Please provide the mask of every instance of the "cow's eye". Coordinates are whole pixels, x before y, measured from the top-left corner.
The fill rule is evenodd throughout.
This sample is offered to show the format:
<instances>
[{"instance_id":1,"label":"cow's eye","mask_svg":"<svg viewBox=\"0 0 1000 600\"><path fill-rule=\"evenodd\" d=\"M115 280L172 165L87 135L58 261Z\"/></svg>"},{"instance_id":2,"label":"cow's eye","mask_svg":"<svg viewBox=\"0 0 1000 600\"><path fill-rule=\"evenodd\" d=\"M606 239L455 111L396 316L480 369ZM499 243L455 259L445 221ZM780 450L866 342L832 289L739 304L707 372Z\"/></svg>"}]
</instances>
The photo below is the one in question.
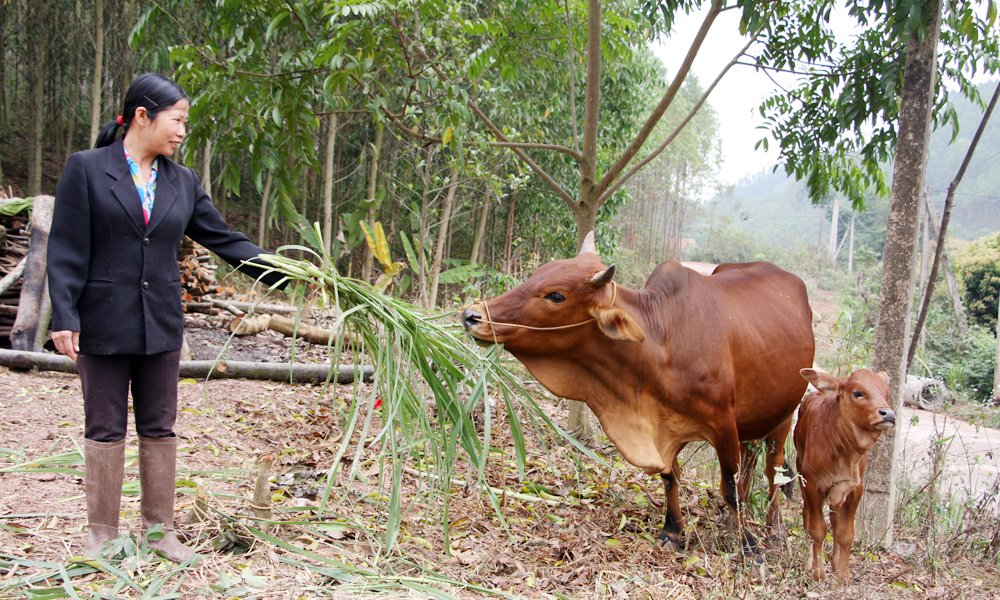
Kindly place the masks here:
<instances>
[{"instance_id":1,"label":"cow's eye","mask_svg":"<svg viewBox=\"0 0 1000 600\"><path fill-rule=\"evenodd\" d=\"M565 301L565 296L558 292L554 292L544 297L549 300L555 303L560 303Z\"/></svg>"},{"instance_id":2,"label":"cow's eye","mask_svg":"<svg viewBox=\"0 0 1000 600\"><path fill-rule=\"evenodd\" d=\"M854 391L852 395L856 398L860 398L864 396L863 395L862 393L858 391Z\"/></svg>"}]
</instances>

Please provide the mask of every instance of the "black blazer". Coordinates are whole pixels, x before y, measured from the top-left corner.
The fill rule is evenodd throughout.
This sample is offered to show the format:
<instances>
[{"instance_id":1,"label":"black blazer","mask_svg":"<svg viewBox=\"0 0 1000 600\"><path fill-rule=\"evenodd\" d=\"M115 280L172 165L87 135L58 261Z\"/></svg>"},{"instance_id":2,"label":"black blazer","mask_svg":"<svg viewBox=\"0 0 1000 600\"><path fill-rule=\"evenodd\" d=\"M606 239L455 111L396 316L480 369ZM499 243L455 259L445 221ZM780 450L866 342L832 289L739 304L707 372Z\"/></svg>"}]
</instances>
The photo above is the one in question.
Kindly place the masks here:
<instances>
[{"instance_id":1,"label":"black blazer","mask_svg":"<svg viewBox=\"0 0 1000 600\"><path fill-rule=\"evenodd\" d=\"M160 155L154 206L148 226L144 222L140 199L125 158L121 138L107 147L74 153L67 162L57 190L47 255L53 331L80 331L80 353L98 355L121 354L152 354L181 349L183 337L183 316L177 251L183 236L188 235L252 277L258 277L264 270L239 264L264 252L241 233L231 231L212 203L193 171ZM275 284L282 276L270 272L262 281Z\"/></svg>"}]
</instances>

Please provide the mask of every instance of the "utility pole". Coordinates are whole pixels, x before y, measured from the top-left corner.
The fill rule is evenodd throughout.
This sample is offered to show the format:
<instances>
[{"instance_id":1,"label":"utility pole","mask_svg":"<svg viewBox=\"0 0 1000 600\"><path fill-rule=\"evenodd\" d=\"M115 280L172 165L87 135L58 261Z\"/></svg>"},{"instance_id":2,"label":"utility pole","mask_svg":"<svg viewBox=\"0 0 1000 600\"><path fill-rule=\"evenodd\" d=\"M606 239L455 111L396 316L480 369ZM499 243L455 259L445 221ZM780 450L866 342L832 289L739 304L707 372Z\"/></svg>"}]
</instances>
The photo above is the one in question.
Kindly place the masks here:
<instances>
[{"instance_id":1,"label":"utility pole","mask_svg":"<svg viewBox=\"0 0 1000 600\"><path fill-rule=\"evenodd\" d=\"M854 241L855 227L856 213L852 212L852 216L849 235L850 235L849 245L848 268L848 273L853 274Z\"/></svg>"},{"instance_id":2,"label":"utility pole","mask_svg":"<svg viewBox=\"0 0 1000 600\"><path fill-rule=\"evenodd\" d=\"M832 212L831 223L831 234L828 247L828 258L830 262L836 261L838 232L839 216L839 196L835 196Z\"/></svg>"}]
</instances>

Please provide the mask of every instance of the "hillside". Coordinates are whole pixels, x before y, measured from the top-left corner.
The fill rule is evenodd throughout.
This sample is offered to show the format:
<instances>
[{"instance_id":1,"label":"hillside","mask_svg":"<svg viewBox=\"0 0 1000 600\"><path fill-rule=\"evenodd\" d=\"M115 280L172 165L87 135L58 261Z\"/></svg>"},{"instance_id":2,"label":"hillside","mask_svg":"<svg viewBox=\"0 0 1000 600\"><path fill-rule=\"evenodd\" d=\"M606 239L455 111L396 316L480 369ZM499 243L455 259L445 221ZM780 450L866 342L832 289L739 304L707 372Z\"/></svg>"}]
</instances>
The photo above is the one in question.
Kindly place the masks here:
<instances>
[{"instance_id":1,"label":"hillside","mask_svg":"<svg viewBox=\"0 0 1000 600\"><path fill-rule=\"evenodd\" d=\"M725 193L710 200L705 211L714 218L713 227L726 222L737 229L742 225L745 230L771 242L784 243L802 241L815 244L820 238L819 228L822 222L824 240L829 233L829 207L813 206L807 196L804 183L789 178L781 171L773 173L768 169L743 179ZM956 193L949 234L955 239L974 240L1000 228L1000 170L991 168L1000 153L1000 118L994 117L988 125L970 165ZM932 133L927 175L927 184L931 191L931 197L940 214L948 186L955 176L981 118L982 111L954 91L951 96L959 121L959 134L951 144L951 126L941 126ZM877 237L884 228L886 200L873 200L861 219L868 234ZM980 85L980 93L988 100L996 86L995 82ZM707 230L708 223L699 223L695 228ZM693 232L692 237L699 237L700 232ZM841 204L841 212L849 209Z\"/></svg>"}]
</instances>

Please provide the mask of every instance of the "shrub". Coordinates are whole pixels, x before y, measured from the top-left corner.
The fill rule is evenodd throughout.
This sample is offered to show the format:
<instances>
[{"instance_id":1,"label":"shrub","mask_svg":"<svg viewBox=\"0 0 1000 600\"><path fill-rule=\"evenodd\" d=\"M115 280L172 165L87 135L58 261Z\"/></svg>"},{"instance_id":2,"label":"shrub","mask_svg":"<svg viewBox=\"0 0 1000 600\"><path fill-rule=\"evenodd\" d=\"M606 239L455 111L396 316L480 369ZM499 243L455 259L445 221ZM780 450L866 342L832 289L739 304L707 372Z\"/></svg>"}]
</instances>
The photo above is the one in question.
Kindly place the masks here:
<instances>
[{"instance_id":1,"label":"shrub","mask_svg":"<svg viewBox=\"0 0 1000 600\"><path fill-rule=\"evenodd\" d=\"M955 263L956 272L970 322L985 326L995 332L997 323L998 297L1000 293L1000 233L994 233L972 243L966 251Z\"/></svg>"}]
</instances>

